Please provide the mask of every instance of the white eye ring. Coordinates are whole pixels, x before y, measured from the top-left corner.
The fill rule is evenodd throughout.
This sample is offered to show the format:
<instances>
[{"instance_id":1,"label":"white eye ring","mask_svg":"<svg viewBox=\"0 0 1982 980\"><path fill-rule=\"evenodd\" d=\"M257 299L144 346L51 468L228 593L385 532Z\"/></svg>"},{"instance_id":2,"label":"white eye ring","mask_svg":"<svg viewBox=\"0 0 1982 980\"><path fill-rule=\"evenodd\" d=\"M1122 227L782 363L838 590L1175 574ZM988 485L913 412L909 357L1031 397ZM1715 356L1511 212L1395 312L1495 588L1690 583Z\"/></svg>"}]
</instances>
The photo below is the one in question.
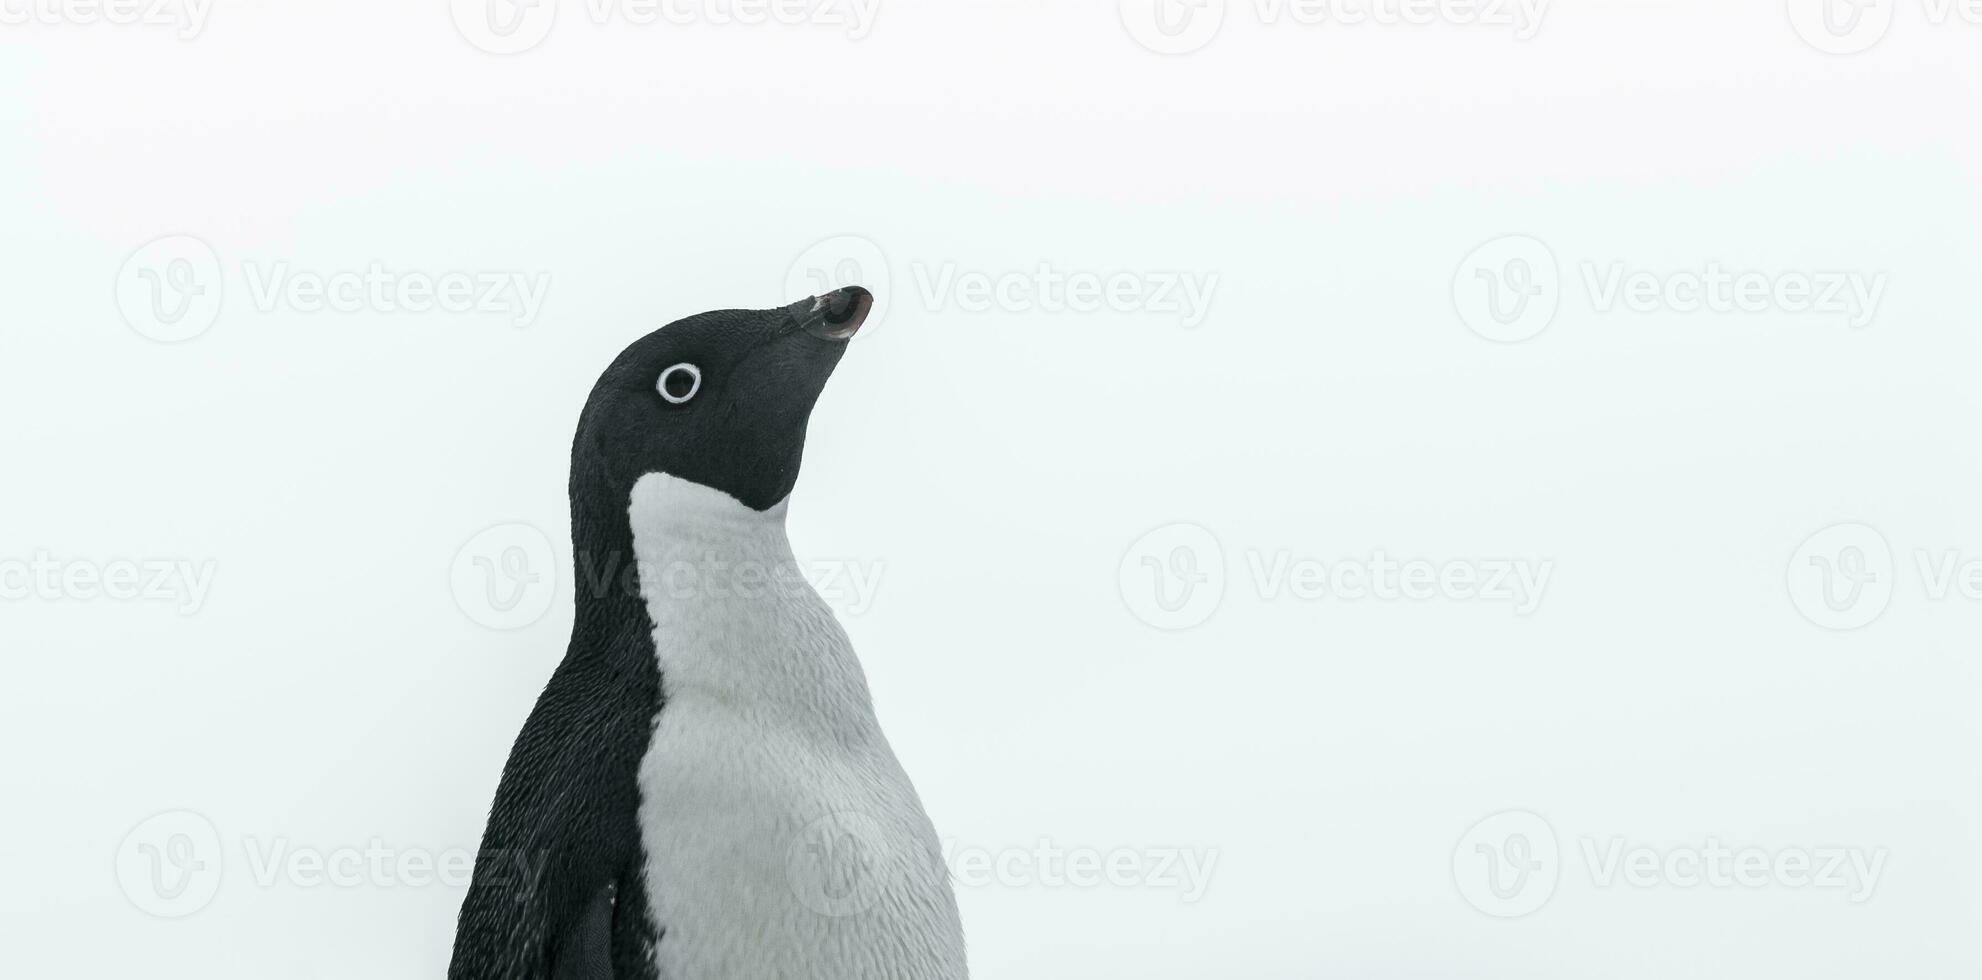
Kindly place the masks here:
<instances>
[{"instance_id":1,"label":"white eye ring","mask_svg":"<svg viewBox=\"0 0 1982 980\"><path fill-rule=\"evenodd\" d=\"M663 399L672 404L686 403L696 395L702 382L702 374L697 366L687 363L679 363L665 369L661 374L657 383L657 390ZM686 393L678 396L670 392L668 382L678 372L686 372L691 378L691 385Z\"/></svg>"}]
</instances>

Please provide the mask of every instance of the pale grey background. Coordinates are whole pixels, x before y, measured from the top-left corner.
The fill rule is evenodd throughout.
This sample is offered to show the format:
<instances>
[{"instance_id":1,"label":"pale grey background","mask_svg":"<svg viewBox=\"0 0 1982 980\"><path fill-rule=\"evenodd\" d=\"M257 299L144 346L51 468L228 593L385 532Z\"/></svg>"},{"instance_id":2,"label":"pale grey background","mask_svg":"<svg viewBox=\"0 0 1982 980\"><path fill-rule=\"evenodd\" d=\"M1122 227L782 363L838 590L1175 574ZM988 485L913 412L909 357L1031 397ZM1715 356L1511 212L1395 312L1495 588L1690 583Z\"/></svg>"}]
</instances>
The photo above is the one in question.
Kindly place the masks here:
<instances>
[{"instance_id":1,"label":"pale grey background","mask_svg":"<svg viewBox=\"0 0 1982 980\"><path fill-rule=\"evenodd\" d=\"M887 1L865 39L823 26L594 25L573 5L534 51L495 58L464 41L444 4L220 2L202 33L84 24L0 26L0 409L6 414L0 559L213 561L215 584L195 616L161 603L35 598L0 602L6 947L19 976L410 978L442 975L459 888L257 884L245 846L472 848L509 741L564 645L570 580L545 618L514 632L477 626L450 594L454 556L482 528L521 520L545 529L564 561L564 458L576 411L597 371L630 338L692 311L785 303L791 264L821 239L859 235L885 253L889 292L820 404L790 525L801 556L886 565L872 608L847 618L888 730L943 833L971 846L1217 853L1208 892L1019 881L960 890L977 977L1948 977L1978 970L1980 602L1927 595L1914 555L1982 557L1976 415L1980 28L1904 3L1883 42L1851 57L1814 51L1777 2L1559 2L1530 41L1487 26L1268 25L1237 4L1211 45L1165 58L1136 45L1113 3ZM1891 276L1874 323L1856 330L1829 316L1592 311L1581 262ZM549 300L527 329L488 315L257 311L239 276L244 261L335 273L377 262L404 272L546 271ZM1871 901L1820 889L1597 886L1577 853L1584 838L1671 849L1716 838L1733 845L1888 849ZM1546 601L1526 618L1501 603L1261 596L1243 556L1281 551L1326 562L1366 556L1553 561ZM1210 314L977 312L920 298L916 271L1025 272L1044 262L1061 271L1217 274ZM1472 249L1510 233L1543 239L1563 267L1562 313L1534 340L1503 346L1474 335L1455 309L1453 282ZM120 265L167 233L205 240L230 268L221 317L196 340L160 345L128 327L116 304ZM1784 576L1804 539L1844 521L1876 527L1895 553L1891 607L1861 630L1826 632L1798 615ZM1504 810L1534 811L1561 837L1562 880L1546 906L1515 920L1483 915L1455 883L1454 850L1476 822ZM1201 626L1161 632L1130 614L1117 568L1145 531L1182 521L1209 529L1228 561L1223 605ZM154 918L119 885L120 845L153 813L198 811L222 839L218 893L193 915Z\"/></svg>"}]
</instances>

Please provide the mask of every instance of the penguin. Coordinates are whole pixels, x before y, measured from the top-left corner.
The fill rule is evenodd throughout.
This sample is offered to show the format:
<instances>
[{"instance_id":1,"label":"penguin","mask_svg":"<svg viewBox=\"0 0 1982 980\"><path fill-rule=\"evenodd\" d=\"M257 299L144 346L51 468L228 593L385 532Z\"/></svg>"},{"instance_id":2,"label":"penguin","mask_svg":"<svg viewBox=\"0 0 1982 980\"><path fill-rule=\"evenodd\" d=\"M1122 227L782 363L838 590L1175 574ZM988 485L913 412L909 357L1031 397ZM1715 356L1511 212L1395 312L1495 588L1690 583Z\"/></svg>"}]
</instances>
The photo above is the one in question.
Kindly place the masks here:
<instances>
[{"instance_id":1,"label":"penguin","mask_svg":"<svg viewBox=\"0 0 1982 980\"><path fill-rule=\"evenodd\" d=\"M628 345L598 379L580 416L571 454L569 488L577 602L570 645L525 723L504 768L457 927L449 980L963 980L967 974L962 924L936 832L876 720L865 676L842 626L800 574L784 526L812 409L875 299L856 285L771 310L709 312L672 323Z\"/></svg>"}]
</instances>

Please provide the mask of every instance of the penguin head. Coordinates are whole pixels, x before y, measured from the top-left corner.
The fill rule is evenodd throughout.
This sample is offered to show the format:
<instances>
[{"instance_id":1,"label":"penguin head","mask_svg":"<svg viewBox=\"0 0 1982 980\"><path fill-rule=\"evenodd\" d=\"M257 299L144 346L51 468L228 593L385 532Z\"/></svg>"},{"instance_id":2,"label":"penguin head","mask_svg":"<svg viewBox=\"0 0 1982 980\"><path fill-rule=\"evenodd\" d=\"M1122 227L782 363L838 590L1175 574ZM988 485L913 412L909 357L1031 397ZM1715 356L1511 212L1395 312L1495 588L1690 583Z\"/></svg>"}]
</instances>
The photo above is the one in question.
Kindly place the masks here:
<instances>
[{"instance_id":1,"label":"penguin head","mask_svg":"<svg viewBox=\"0 0 1982 980\"><path fill-rule=\"evenodd\" d=\"M810 412L850 341L872 308L873 296L856 285L767 311L726 310L700 314L670 324L634 342L621 353L593 387L574 441L571 487L573 498L616 509L624 508L634 483L649 473L662 473L721 491L756 511L767 511L788 497L796 481Z\"/></svg>"}]
</instances>

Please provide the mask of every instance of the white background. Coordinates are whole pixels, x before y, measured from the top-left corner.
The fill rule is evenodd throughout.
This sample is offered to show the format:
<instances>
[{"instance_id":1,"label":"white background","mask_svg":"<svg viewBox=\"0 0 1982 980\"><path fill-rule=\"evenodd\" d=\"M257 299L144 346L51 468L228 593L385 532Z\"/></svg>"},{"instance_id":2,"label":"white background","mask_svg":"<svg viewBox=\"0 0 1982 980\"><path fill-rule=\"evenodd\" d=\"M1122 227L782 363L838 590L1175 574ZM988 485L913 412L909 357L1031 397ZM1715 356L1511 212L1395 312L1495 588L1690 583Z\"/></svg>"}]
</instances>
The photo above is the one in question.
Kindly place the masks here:
<instances>
[{"instance_id":1,"label":"white background","mask_svg":"<svg viewBox=\"0 0 1982 980\"><path fill-rule=\"evenodd\" d=\"M0 25L1 563L212 562L213 585L197 608L69 590L0 599L0 735L6 747L0 908L12 974L41 977L433 978L443 974L461 888L371 878L342 886L255 867L268 849L472 850L509 743L561 652L570 621L564 491L568 436L594 376L633 337L701 309L781 305L815 243L855 235L883 255L860 272L882 303L820 403L790 525L800 557L885 569L870 607L846 617L892 739L944 836L967 848L1216 856L1201 897L1152 879L1078 886L1032 870L959 890L976 977L1950 977L1982 969L1978 600L1934 589L1918 566L1982 558L1976 381L1982 27L1905 0L1869 51L1821 53L1780 2L1562 0L1527 40L1507 25L1266 22L1245 2L1200 49L1164 57L1137 43L1116 3L884 1L865 38L833 24L599 23L574 2L530 51L496 57L465 39L444 2L217 2L200 29L70 22ZM249 275L288 272L547 273L550 292L529 326L489 312L313 311L255 301ZM1823 312L1598 308L1584 271L1704 272L1712 265L1769 275L1888 277L1869 326ZM1539 608L1475 599L1306 598L1256 582L1251 560L1365 561L1379 551L1398 559L1552 563ZM1876 890L1598 880L1584 842L1677 853L1706 844L1887 854ZM1152 306L1075 312L1014 292L983 310L932 288L942 274L1029 275L1043 263L1063 274L1218 277L1202 324ZM556 542L551 611L512 631L481 626L449 586L459 551L484 528L523 522ZM1557 264L1554 319L1531 340L1500 344L1469 329L1469 253L1510 234L1540 239ZM217 317L193 339L163 344L131 325L132 255L162 235L195 235L222 270ZM1841 522L1873 527L1891 555L1845 630L1811 621L1806 538ZM1194 554L1223 601L1189 629L1150 626L1146 531L1196 524L1217 543ZM1475 824L1502 811L1559 855L1513 917L1481 895ZM207 825L177 904L142 888L151 815L186 809Z\"/></svg>"}]
</instances>

